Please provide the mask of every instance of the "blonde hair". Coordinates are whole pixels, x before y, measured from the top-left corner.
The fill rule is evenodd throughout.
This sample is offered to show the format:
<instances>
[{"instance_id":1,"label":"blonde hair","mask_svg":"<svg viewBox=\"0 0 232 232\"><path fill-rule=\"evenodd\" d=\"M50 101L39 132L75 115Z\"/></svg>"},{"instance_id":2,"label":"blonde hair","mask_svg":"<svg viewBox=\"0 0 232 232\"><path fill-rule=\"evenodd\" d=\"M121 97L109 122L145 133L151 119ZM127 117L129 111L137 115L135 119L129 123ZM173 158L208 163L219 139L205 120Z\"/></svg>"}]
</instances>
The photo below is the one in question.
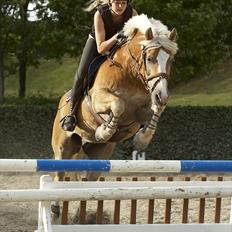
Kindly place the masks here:
<instances>
[{"instance_id":1,"label":"blonde hair","mask_svg":"<svg viewBox=\"0 0 232 232\"><path fill-rule=\"evenodd\" d=\"M99 5L108 4L110 0L90 0L87 4L87 6L84 10L88 12L91 12L95 10Z\"/></svg>"}]
</instances>

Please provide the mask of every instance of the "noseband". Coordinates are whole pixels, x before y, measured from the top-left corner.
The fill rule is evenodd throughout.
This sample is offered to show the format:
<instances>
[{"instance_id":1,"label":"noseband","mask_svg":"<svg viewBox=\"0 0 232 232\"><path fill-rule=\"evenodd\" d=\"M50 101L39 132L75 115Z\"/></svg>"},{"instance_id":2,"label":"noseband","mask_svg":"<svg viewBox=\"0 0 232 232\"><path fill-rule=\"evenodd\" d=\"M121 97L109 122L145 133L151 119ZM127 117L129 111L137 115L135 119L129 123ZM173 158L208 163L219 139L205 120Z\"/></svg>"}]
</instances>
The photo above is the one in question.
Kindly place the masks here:
<instances>
[{"instance_id":1,"label":"noseband","mask_svg":"<svg viewBox=\"0 0 232 232\"><path fill-rule=\"evenodd\" d=\"M151 93L152 93L158 84L162 79L166 79L167 80L169 76L165 73L158 73L157 75L150 77L145 81L150 92ZM157 78L157 79L151 88L149 86L149 81L153 80L154 79L156 78Z\"/></svg>"}]
</instances>

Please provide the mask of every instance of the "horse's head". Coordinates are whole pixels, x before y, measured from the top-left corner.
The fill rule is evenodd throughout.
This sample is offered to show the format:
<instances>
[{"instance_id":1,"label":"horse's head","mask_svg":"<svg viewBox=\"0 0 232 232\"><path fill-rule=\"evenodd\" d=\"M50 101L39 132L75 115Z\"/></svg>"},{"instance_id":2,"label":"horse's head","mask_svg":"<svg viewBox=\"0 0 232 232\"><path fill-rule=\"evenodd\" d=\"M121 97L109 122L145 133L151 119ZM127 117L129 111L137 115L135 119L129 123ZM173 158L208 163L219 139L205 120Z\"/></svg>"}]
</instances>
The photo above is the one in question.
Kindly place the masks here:
<instances>
[{"instance_id":1,"label":"horse's head","mask_svg":"<svg viewBox=\"0 0 232 232\"><path fill-rule=\"evenodd\" d=\"M153 37L151 27L146 31L145 35L146 41L141 42L142 46L141 57L143 65L143 77L151 95L152 104L152 108L166 105L169 96L168 89L168 79L170 76L170 72L172 63L176 50L175 43L177 35L176 31L177 30L173 29L168 37Z\"/></svg>"},{"instance_id":2,"label":"horse's head","mask_svg":"<svg viewBox=\"0 0 232 232\"><path fill-rule=\"evenodd\" d=\"M145 86L145 88L149 90L151 96L152 108L153 110L157 110L157 107L160 108L166 105L169 96L168 91L168 80L170 73L172 62L177 51L178 50L176 42L177 34L176 30L174 29L170 32L165 25L164 25L159 21L152 19L148 19L146 15L140 15L132 18L128 22L124 27L125 33L131 40L131 56L137 63L137 69L135 66L136 72L133 74L138 76Z\"/></svg>"}]
</instances>

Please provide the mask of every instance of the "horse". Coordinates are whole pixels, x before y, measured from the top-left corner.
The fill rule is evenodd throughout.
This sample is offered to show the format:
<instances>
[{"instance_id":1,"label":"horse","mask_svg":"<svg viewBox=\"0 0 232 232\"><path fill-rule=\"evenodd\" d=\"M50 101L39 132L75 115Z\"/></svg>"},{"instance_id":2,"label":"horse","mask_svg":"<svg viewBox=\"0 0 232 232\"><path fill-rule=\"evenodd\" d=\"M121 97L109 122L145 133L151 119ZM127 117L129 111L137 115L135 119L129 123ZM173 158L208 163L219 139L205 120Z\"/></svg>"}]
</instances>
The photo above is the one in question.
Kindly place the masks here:
<instances>
[{"instance_id":1,"label":"horse","mask_svg":"<svg viewBox=\"0 0 232 232\"><path fill-rule=\"evenodd\" d=\"M135 150L142 151L147 147L156 131L157 125L159 118L166 106L169 97L168 88L168 81L173 60L178 48L176 41L177 35L175 28L169 31L167 27L159 21L142 14L129 19L124 25L123 30L126 40L118 49L105 60L98 70L92 86L89 90L87 95L83 99L76 114L77 122L77 126L73 132L69 132L62 130L60 123L61 119L70 112L70 103L67 99L70 93L65 93L60 100L57 113L54 122L52 137L52 145L56 159L109 159L117 143L130 138L134 136L133 143ZM99 177L99 173L87 173L87 180L95 180ZM61 181L64 179L64 173L57 173L54 180Z\"/></svg>"}]
</instances>

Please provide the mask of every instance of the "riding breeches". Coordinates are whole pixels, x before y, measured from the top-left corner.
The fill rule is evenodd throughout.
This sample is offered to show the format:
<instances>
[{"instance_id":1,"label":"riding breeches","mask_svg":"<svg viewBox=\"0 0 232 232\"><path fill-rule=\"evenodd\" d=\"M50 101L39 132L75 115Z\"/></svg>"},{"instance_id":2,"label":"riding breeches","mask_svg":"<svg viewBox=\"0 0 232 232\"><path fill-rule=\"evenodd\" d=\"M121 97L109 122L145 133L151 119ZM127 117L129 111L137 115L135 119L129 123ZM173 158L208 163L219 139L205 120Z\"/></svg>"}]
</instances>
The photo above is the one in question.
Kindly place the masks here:
<instances>
[{"instance_id":1,"label":"riding breeches","mask_svg":"<svg viewBox=\"0 0 232 232\"><path fill-rule=\"evenodd\" d=\"M89 37L86 42L81 58L77 72L75 76L75 77L72 90L72 114L75 114L77 108L81 100L84 95L84 92L86 88L86 84L87 82L86 78L88 74L88 68L90 64L94 59L95 58L100 55L97 50L97 47L95 39L89 36Z\"/></svg>"}]
</instances>

